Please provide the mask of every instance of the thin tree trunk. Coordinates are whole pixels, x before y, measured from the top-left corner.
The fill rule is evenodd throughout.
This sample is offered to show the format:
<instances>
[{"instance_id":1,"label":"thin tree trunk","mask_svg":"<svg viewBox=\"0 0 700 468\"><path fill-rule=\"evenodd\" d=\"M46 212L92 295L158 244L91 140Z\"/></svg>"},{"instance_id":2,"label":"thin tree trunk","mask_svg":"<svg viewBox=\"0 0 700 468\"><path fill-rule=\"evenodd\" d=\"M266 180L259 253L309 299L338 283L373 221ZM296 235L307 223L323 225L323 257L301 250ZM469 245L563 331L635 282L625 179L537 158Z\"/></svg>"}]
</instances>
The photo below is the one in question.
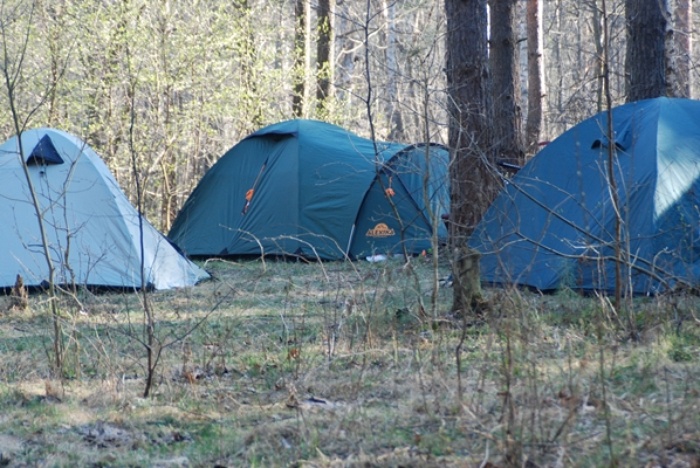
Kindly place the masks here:
<instances>
[{"instance_id":1,"label":"thin tree trunk","mask_svg":"<svg viewBox=\"0 0 700 468\"><path fill-rule=\"evenodd\" d=\"M397 79L399 74L398 69L398 62L396 57L397 51L397 44L395 26L395 9L396 3L393 1L382 0L382 10L384 15L386 44L384 50L386 70L387 74L385 108L390 127L388 139L393 141L404 140L404 127L402 115L397 105L399 100L398 93Z\"/></svg>"},{"instance_id":2,"label":"thin tree trunk","mask_svg":"<svg viewBox=\"0 0 700 468\"><path fill-rule=\"evenodd\" d=\"M546 106L546 86L544 66L543 23L543 5L542 0L528 0L526 17L527 25L528 75L528 110L525 135L527 152L531 155L537 152L540 139L544 129L544 118Z\"/></svg>"},{"instance_id":3,"label":"thin tree trunk","mask_svg":"<svg viewBox=\"0 0 700 468\"><path fill-rule=\"evenodd\" d=\"M341 106L350 106L354 95L357 92L354 80L354 76L356 75L355 64L358 59L355 44L352 39L352 32L354 29L354 23L349 19L347 2L343 2L337 5L336 39L339 43L340 50L337 61L336 76L337 85L336 90L336 96L337 100Z\"/></svg>"},{"instance_id":4,"label":"thin tree trunk","mask_svg":"<svg viewBox=\"0 0 700 468\"><path fill-rule=\"evenodd\" d=\"M58 124L57 120L58 116L57 107L57 92L59 80L62 76L62 70L61 57L60 32L63 26L57 24L62 17L62 4L56 4L53 9L49 9L46 13L47 26L48 30L47 39L50 58L50 83L47 102L48 106L48 125L55 128Z\"/></svg>"},{"instance_id":5,"label":"thin tree trunk","mask_svg":"<svg viewBox=\"0 0 700 468\"><path fill-rule=\"evenodd\" d=\"M334 80L335 58L334 54L335 14L335 0L319 0L318 7L318 17L317 21L318 29L317 56L317 86L316 90L317 108L320 112L328 111L328 107L333 97L333 91L332 84Z\"/></svg>"},{"instance_id":6,"label":"thin tree trunk","mask_svg":"<svg viewBox=\"0 0 700 468\"><path fill-rule=\"evenodd\" d=\"M18 92L24 84L24 74L22 68L24 64L24 57L28 50L28 45L31 34L28 28L19 38L21 42L20 51L17 57L11 56L7 46L0 47L0 74L4 82L8 106L14 131L18 140L18 155L33 208L36 215L43 254L47 265L49 305L51 312L53 331L53 348L54 354L53 371L55 376L62 378L63 371L64 355L63 331L61 323L55 278L56 269L47 232L47 224L44 218L44 211L39 195L35 189L32 176L26 162L27 154L22 141L22 135L28 122L28 118L21 119L18 104L19 97ZM36 106L28 112L30 116L49 100L54 90L51 86L45 95L40 97ZM8 24L0 21L0 43L7 44L8 36L13 32L6 29ZM34 15L34 3L27 12L30 16Z\"/></svg>"},{"instance_id":7,"label":"thin tree trunk","mask_svg":"<svg viewBox=\"0 0 700 468\"><path fill-rule=\"evenodd\" d=\"M175 206L177 183L176 177L178 172L178 165L173 150L169 147L165 149L166 153L161 162L162 181L161 228L163 232L168 232L176 215Z\"/></svg>"},{"instance_id":8,"label":"thin tree trunk","mask_svg":"<svg viewBox=\"0 0 700 468\"><path fill-rule=\"evenodd\" d=\"M242 32L238 35L237 42L237 47L239 51L239 64L242 87L241 102L245 121L250 123L250 127L246 129L249 132L256 130L262 126L263 122L260 98L258 98L258 85L256 81L256 73L254 69L254 64L257 53L253 35L254 21L248 0L237 0L233 3L238 12Z\"/></svg>"},{"instance_id":9,"label":"thin tree trunk","mask_svg":"<svg viewBox=\"0 0 700 468\"><path fill-rule=\"evenodd\" d=\"M173 97L174 91L172 83L172 73L170 59L168 52L168 43L170 31L168 14L163 12L162 16L157 28L159 37L159 56L158 65L164 77L163 82L163 88L156 91L158 95L160 111L158 115L161 122L157 122L163 129L162 158L160 162L162 178L161 189L161 207L160 225L163 232L167 232L175 215L174 202L177 182L178 164L176 155L167 132L173 125ZM145 171L145 178L148 178L148 171Z\"/></svg>"},{"instance_id":10,"label":"thin tree trunk","mask_svg":"<svg viewBox=\"0 0 700 468\"><path fill-rule=\"evenodd\" d=\"M669 81L669 96L692 98L691 80L690 76L692 65L692 0L676 0L676 6L673 17L673 27L670 35L672 44L672 56L669 57L670 65L668 68L671 74Z\"/></svg>"},{"instance_id":11,"label":"thin tree trunk","mask_svg":"<svg viewBox=\"0 0 700 468\"><path fill-rule=\"evenodd\" d=\"M563 56L562 49L563 48L561 34L563 21L562 14L563 0L556 0L556 4L554 8L554 17L553 22L555 25L556 30L561 33L553 35L553 62L561 65ZM564 71L561 67L557 67L556 94L555 103L556 103L555 107L557 114L562 114L564 111Z\"/></svg>"},{"instance_id":12,"label":"thin tree trunk","mask_svg":"<svg viewBox=\"0 0 700 468\"><path fill-rule=\"evenodd\" d=\"M292 106L294 115L301 118L305 116L305 108L307 99L308 88L307 84L310 67L310 5L309 0L296 0L295 7L295 48L294 52L295 56L295 80Z\"/></svg>"},{"instance_id":13,"label":"thin tree trunk","mask_svg":"<svg viewBox=\"0 0 700 468\"><path fill-rule=\"evenodd\" d=\"M605 71L605 56L603 26L603 20L600 7L598 5L598 0L594 0L591 4L593 17L593 32L596 52L595 61L595 67L597 76L596 99L596 111L601 113L604 109L604 98L606 91L605 86L606 80L604 75Z\"/></svg>"}]
</instances>

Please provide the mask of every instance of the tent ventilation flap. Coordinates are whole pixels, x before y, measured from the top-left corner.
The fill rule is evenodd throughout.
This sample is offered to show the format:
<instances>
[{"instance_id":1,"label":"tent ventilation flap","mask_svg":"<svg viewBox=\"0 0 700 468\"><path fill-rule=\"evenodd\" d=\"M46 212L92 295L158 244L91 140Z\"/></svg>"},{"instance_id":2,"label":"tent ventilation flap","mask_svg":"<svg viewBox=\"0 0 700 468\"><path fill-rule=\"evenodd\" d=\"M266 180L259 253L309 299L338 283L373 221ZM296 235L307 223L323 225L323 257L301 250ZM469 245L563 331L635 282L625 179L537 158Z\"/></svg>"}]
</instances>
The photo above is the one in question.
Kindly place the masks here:
<instances>
[{"instance_id":1,"label":"tent ventilation flap","mask_svg":"<svg viewBox=\"0 0 700 468\"><path fill-rule=\"evenodd\" d=\"M64 164L64 162L55 147L51 139L48 135L44 135L37 144L32 151L26 162L27 166L50 165Z\"/></svg>"}]
</instances>

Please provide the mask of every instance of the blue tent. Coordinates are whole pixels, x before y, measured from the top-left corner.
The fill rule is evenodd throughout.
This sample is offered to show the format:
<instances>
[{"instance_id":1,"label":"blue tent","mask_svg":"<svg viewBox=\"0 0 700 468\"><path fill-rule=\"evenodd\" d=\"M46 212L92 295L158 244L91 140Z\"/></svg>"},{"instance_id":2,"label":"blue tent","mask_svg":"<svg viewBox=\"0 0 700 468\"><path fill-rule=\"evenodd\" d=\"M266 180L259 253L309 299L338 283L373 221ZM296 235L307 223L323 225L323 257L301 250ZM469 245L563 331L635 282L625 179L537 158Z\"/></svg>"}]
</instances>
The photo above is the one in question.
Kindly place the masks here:
<instances>
[{"instance_id":1,"label":"blue tent","mask_svg":"<svg viewBox=\"0 0 700 468\"><path fill-rule=\"evenodd\" d=\"M192 286L210 275L188 260L132 206L102 159L84 142L74 135L53 128L39 128L25 131L0 144L0 234L0 288L12 288L19 274L27 286L43 286L51 275L45 252L50 252L55 284L82 286L133 289L144 285L157 289L167 289ZM37 203L41 209L43 231L39 224L35 207Z\"/></svg>"},{"instance_id":2,"label":"blue tent","mask_svg":"<svg viewBox=\"0 0 700 468\"><path fill-rule=\"evenodd\" d=\"M678 285L697 286L700 281L700 102L686 99L657 98L619 106L612 110L613 142L608 137L608 112L603 112L576 125L547 146L511 179L488 210L469 241L470 246L482 253L481 272L484 283L523 285L546 291L566 287L581 290L613 290L615 286L616 239L621 239L622 253L628 257L622 266L623 284L629 285L635 294L658 293ZM613 186L619 203L620 235L616 234L617 218L613 200ZM614 184L610 183L609 149L612 144L614 153L612 167Z\"/></svg>"},{"instance_id":3,"label":"blue tent","mask_svg":"<svg viewBox=\"0 0 700 468\"><path fill-rule=\"evenodd\" d=\"M430 248L433 231L444 242L447 233L443 224L433 222L449 209L448 152L444 147L432 144L406 145L370 141L334 125L318 121L298 119L271 125L248 136L225 153L203 177L182 208L168 234L187 254L195 256L290 255L333 260L382 253L417 253Z\"/></svg>"}]
</instances>

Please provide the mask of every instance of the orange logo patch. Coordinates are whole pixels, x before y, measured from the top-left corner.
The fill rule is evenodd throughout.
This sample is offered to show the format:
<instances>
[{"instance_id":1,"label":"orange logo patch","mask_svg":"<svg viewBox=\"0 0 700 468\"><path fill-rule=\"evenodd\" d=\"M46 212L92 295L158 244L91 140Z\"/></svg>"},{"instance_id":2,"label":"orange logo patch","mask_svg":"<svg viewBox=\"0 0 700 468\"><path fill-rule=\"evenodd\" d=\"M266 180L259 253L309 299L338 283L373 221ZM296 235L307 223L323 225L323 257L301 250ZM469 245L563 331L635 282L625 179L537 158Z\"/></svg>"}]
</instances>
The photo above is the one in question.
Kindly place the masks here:
<instances>
[{"instance_id":1,"label":"orange logo patch","mask_svg":"<svg viewBox=\"0 0 700 468\"><path fill-rule=\"evenodd\" d=\"M368 230L366 234L367 237L373 237L380 238L389 237L395 235L395 231L386 224L384 223L378 223L375 227Z\"/></svg>"}]
</instances>

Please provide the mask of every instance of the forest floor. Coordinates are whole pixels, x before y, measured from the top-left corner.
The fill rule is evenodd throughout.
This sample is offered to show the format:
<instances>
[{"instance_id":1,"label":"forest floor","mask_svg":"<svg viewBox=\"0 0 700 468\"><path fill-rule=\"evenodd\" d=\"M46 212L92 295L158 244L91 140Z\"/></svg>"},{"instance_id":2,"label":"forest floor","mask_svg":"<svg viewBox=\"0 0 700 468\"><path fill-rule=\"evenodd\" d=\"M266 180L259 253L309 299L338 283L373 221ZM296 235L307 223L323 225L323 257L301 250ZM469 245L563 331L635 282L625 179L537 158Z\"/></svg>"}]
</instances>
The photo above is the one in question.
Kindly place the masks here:
<instances>
[{"instance_id":1,"label":"forest floor","mask_svg":"<svg viewBox=\"0 0 700 468\"><path fill-rule=\"evenodd\" d=\"M512 290L486 289L490 310L481 320L451 317L452 289L437 288L437 278L447 273L447 264L435 269L429 259L415 258L408 267L401 258L379 263L228 262L216 261L204 265L215 278L190 289L150 293L148 299L155 317L159 356L152 393L145 399L146 354L142 297L136 294L83 292L60 303L64 358L61 379L51 369L54 331L45 295L31 295L28 310L11 309L7 297L0 299L0 466L421 466L499 467L514 466L700 466L700 300L693 296L638 298L624 311L615 311L607 297L583 297L567 290L551 296Z\"/></svg>"}]
</instances>

